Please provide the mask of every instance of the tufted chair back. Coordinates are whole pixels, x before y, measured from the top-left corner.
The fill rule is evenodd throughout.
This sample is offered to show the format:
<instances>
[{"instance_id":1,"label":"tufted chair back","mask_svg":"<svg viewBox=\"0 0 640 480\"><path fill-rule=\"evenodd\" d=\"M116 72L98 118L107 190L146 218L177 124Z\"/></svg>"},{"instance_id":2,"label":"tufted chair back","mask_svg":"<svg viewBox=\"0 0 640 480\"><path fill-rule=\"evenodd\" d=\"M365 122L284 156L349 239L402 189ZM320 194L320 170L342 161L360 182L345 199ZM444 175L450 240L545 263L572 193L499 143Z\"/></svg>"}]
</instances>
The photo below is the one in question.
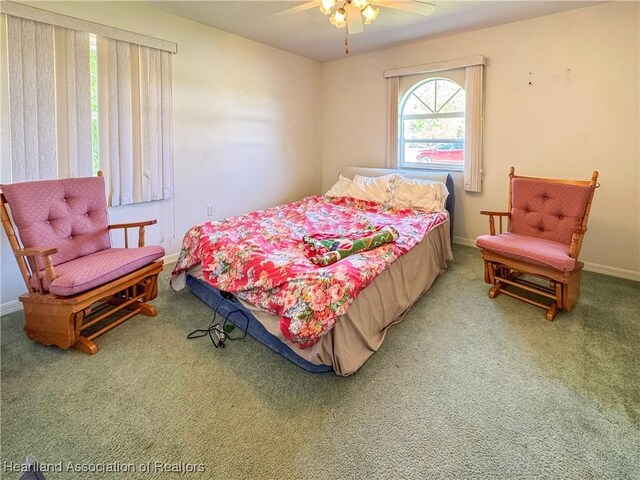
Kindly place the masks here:
<instances>
[{"instance_id":1,"label":"tufted chair back","mask_svg":"<svg viewBox=\"0 0 640 480\"><path fill-rule=\"evenodd\" d=\"M55 266L111 247L108 229L108 222L104 180L102 176L94 177L26 182L3 185L2 191L9 205L13 219L24 247L56 247L59 252L51 257Z\"/></svg>"},{"instance_id":2,"label":"tufted chair back","mask_svg":"<svg viewBox=\"0 0 640 480\"><path fill-rule=\"evenodd\" d=\"M512 181L511 212L511 232L536 237L570 245L573 232L580 226L588 204L593 188L588 185L579 185L522 177L513 177Z\"/></svg>"}]
</instances>

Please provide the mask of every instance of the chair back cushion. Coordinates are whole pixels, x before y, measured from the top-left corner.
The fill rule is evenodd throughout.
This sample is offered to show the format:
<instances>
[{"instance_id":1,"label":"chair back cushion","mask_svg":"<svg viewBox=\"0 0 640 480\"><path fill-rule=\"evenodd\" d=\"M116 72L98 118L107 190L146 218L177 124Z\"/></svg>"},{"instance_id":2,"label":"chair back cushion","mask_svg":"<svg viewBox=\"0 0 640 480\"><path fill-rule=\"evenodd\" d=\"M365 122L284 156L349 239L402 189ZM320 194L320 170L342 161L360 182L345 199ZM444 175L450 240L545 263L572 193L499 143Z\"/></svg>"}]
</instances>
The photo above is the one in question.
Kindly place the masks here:
<instances>
[{"instance_id":1,"label":"chair back cushion","mask_svg":"<svg viewBox=\"0 0 640 480\"><path fill-rule=\"evenodd\" d=\"M512 179L512 193L511 232L545 239L567 244L571 243L572 234L576 228L580 226L589 199L592 191L592 187L533 179L516 177Z\"/></svg>"},{"instance_id":2,"label":"chair back cushion","mask_svg":"<svg viewBox=\"0 0 640 480\"><path fill-rule=\"evenodd\" d=\"M59 250L52 258L54 266L111 247L110 242L104 181L103 177L88 177L57 180L50 180L16 183L2 186L2 191L10 208L12 217L24 247L55 247Z\"/></svg>"}]
</instances>

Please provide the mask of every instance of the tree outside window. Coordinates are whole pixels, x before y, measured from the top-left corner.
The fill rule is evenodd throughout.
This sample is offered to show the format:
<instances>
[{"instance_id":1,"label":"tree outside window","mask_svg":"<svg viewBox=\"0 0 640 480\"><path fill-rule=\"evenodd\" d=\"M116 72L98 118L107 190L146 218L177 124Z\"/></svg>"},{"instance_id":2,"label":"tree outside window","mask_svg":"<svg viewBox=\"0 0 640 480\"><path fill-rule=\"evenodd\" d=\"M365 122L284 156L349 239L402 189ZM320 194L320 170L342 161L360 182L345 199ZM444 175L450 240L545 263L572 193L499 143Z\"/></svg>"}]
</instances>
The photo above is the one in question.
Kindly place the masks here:
<instances>
[{"instance_id":1,"label":"tree outside window","mask_svg":"<svg viewBox=\"0 0 640 480\"><path fill-rule=\"evenodd\" d=\"M406 93L400 105L399 146L399 163L401 167L420 168L432 168L452 170L462 170L464 165L465 109L465 92L456 82L442 78L432 78L416 84Z\"/></svg>"}]
</instances>

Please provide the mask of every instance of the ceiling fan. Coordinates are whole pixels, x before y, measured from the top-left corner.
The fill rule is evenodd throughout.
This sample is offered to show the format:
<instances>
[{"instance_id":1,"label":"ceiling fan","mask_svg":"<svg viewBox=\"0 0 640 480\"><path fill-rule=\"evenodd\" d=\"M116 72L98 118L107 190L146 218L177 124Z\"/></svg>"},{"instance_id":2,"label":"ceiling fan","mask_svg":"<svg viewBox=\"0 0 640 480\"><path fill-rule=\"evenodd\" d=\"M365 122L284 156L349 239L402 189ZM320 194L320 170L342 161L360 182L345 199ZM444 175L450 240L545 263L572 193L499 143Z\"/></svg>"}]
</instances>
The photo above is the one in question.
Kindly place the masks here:
<instances>
[{"instance_id":1,"label":"ceiling fan","mask_svg":"<svg viewBox=\"0 0 640 480\"><path fill-rule=\"evenodd\" d=\"M330 23L338 28L345 28L345 53L349 54L348 43L348 35L361 33L364 29L363 24L370 24L376 19L379 13L379 7L394 9L413 13L424 16L430 16L435 10L437 5L421 0L313 0L276 13L279 16L287 16L318 7L322 13L329 16Z\"/></svg>"}]
</instances>

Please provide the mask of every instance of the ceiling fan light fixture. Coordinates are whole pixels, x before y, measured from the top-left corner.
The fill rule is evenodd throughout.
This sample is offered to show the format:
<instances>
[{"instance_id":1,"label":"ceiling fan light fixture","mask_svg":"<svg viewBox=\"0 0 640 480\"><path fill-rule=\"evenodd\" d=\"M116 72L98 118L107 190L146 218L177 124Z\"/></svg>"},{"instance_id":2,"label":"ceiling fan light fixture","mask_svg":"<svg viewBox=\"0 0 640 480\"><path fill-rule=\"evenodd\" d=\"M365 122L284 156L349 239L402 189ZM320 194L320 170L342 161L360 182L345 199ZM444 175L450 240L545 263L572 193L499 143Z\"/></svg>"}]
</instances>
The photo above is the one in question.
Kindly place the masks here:
<instances>
[{"instance_id":1,"label":"ceiling fan light fixture","mask_svg":"<svg viewBox=\"0 0 640 480\"><path fill-rule=\"evenodd\" d=\"M321 0L320 10L323 14L328 15L332 12L332 8L336 5L336 0Z\"/></svg>"},{"instance_id":2,"label":"ceiling fan light fixture","mask_svg":"<svg viewBox=\"0 0 640 480\"><path fill-rule=\"evenodd\" d=\"M373 22L377 17L379 13L379 8L375 8L370 4L368 4L362 11L362 15L364 18L364 22L365 24L369 24Z\"/></svg>"},{"instance_id":3,"label":"ceiling fan light fixture","mask_svg":"<svg viewBox=\"0 0 640 480\"><path fill-rule=\"evenodd\" d=\"M344 8L339 8L331 15L330 20L331 24L332 24L338 28L343 28L347 25L346 18L346 12Z\"/></svg>"},{"instance_id":4,"label":"ceiling fan light fixture","mask_svg":"<svg viewBox=\"0 0 640 480\"><path fill-rule=\"evenodd\" d=\"M378 6L412 13L423 16L428 16L434 13L436 6L432 0L310 0L303 4L292 7L276 13L276 15L283 16L318 8L325 15L329 17L330 23L339 29L345 29L345 53L349 54L348 39L350 35L358 34L364 31L363 24L371 24L378 16L380 11Z\"/></svg>"}]
</instances>

